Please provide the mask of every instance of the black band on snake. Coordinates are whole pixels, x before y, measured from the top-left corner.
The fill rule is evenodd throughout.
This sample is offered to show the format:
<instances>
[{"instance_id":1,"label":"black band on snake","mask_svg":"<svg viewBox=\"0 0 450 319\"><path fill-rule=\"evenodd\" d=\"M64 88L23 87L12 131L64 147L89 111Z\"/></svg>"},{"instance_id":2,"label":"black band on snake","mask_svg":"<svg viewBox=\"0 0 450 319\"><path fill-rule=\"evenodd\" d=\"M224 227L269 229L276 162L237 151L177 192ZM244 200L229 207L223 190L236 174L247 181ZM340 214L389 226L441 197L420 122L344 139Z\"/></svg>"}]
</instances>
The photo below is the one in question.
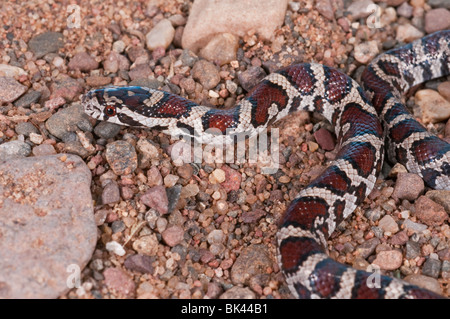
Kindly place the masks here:
<instances>
[{"instance_id":1,"label":"black band on snake","mask_svg":"<svg viewBox=\"0 0 450 319\"><path fill-rule=\"evenodd\" d=\"M224 110L201 106L179 96L161 91L138 87L107 88L90 91L82 99L86 113L97 119L135 127L156 128L173 135L188 134L194 137L202 136L203 143L215 143L217 136L207 133L208 129L215 128L227 137L242 133L253 135L268 127L272 123L297 110L320 112L335 128L339 150L336 157L322 174L301 191L291 203L280 223L278 234L278 260L292 293L298 298L440 298L437 294L397 279L381 276L378 287L371 288L370 273L338 263L326 255L326 240L341 222L353 212L371 192L382 166L385 141L387 145L389 160L403 164L412 173L420 175L427 185L435 189L450 189L450 145L428 132L406 109L402 101L402 95L412 87L428 80L450 74L450 31L442 31L430 35L400 48L389 51L376 58L365 70L362 76L362 89L354 80L337 70L323 65L311 63L292 65L269 75L255 87L249 95L233 108Z\"/></svg>"}]
</instances>

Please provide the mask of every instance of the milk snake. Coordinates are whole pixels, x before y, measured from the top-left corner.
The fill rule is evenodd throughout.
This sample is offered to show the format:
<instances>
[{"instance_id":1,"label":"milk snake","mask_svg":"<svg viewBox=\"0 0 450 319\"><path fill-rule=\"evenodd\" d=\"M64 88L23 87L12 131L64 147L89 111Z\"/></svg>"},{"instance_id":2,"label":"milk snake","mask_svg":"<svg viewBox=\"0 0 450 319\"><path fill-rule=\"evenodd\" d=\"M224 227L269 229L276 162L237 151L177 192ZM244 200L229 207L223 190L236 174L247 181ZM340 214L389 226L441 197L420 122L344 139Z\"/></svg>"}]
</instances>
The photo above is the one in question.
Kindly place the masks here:
<instances>
[{"instance_id":1,"label":"milk snake","mask_svg":"<svg viewBox=\"0 0 450 319\"><path fill-rule=\"evenodd\" d=\"M410 172L420 175L428 186L437 189L450 189L450 145L429 133L406 109L402 102L402 94L418 84L450 73L450 31L441 31L380 55L362 73L362 88L353 79L333 68L313 63L292 65L269 75L254 88L238 105L230 109L215 109L197 104L174 94L142 87L115 87L92 90L82 97L82 102L88 115L98 119L132 127L156 128L173 135L189 135L206 143L217 143L223 136L229 143L240 134L255 135L274 122L297 110L307 110L321 113L335 128L339 150L336 157L322 174L301 191L291 203L281 221L278 233L278 260L293 295L300 298L440 298L437 294L402 281L381 275L379 285L373 289L369 287L371 273L354 269L333 260L326 255L326 239L335 229L372 191L383 162L385 139L389 159L403 164ZM220 135L209 133L210 128L218 131Z\"/></svg>"}]
</instances>

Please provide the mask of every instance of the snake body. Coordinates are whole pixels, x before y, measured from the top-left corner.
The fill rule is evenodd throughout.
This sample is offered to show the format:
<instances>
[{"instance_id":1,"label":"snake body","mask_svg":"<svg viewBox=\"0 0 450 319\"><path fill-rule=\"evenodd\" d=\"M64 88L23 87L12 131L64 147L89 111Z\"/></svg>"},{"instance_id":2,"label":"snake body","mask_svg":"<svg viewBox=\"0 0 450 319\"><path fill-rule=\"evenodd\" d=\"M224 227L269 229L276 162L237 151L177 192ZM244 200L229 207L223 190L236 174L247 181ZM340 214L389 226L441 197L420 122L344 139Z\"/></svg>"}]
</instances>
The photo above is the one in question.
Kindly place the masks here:
<instances>
[{"instance_id":1,"label":"snake body","mask_svg":"<svg viewBox=\"0 0 450 319\"><path fill-rule=\"evenodd\" d=\"M357 82L336 69L315 63L308 63L292 65L269 75L263 80L235 107L224 110L202 106L174 94L142 87L116 87L93 90L83 96L82 101L87 114L97 119L135 127L156 128L173 135L187 135L207 143L232 142L240 133L251 137L294 111L303 110L318 112L334 125L339 149L337 155L324 172L299 193L289 206L281 221L278 233L278 260L292 294L299 298L440 298L437 294L394 278L381 276L374 285L373 273L355 269L332 260L326 253L327 239L341 222L355 210L373 189L384 159L384 142L388 147L389 158L402 164L411 172L420 175L428 186L437 189L450 189L450 145L428 132L406 109L402 101L402 94L413 86L428 80L450 74L450 31L441 31L379 56L368 66L362 75L362 88Z\"/></svg>"}]
</instances>

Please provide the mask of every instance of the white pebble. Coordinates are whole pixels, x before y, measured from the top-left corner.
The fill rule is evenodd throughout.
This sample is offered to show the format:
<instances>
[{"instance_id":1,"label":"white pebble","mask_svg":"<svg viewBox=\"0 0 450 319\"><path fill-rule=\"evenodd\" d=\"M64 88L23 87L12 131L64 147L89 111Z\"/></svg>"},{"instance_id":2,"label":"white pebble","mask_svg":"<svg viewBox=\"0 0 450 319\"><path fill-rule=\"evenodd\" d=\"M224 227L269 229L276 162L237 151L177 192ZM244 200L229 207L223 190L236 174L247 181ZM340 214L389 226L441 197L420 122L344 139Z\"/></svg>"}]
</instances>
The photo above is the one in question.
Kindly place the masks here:
<instances>
[{"instance_id":1,"label":"white pebble","mask_svg":"<svg viewBox=\"0 0 450 319\"><path fill-rule=\"evenodd\" d=\"M218 93L212 90L209 90L209 96L212 98L218 98L220 97Z\"/></svg>"},{"instance_id":2,"label":"white pebble","mask_svg":"<svg viewBox=\"0 0 450 319\"><path fill-rule=\"evenodd\" d=\"M59 68L59 67L63 66L64 62L64 61L61 57L57 56L59 57L55 57L52 62L55 67Z\"/></svg>"},{"instance_id":3,"label":"white pebble","mask_svg":"<svg viewBox=\"0 0 450 319\"><path fill-rule=\"evenodd\" d=\"M115 241L111 241L111 242L106 243L106 249L111 252L119 256L124 256L126 252L125 251L123 247L119 243Z\"/></svg>"},{"instance_id":4,"label":"white pebble","mask_svg":"<svg viewBox=\"0 0 450 319\"><path fill-rule=\"evenodd\" d=\"M125 44L122 40L119 40L114 42L112 47L114 51L119 52L117 53L122 53L125 49L126 45Z\"/></svg>"}]
</instances>

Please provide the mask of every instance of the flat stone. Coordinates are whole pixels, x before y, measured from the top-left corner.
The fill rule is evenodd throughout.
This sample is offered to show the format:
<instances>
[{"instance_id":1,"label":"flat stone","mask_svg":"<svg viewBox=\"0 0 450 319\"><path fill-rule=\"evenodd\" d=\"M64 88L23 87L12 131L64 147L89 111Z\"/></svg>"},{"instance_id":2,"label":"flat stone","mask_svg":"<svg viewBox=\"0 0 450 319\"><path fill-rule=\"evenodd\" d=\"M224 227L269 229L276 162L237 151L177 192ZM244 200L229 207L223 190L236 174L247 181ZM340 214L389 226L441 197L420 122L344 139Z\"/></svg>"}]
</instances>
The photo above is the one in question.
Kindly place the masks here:
<instances>
[{"instance_id":1,"label":"flat stone","mask_svg":"<svg viewBox=\"0 0 450 319\"><path fill-rule=\"evenodd\" d=\"M142 255L138 254L136 254L127 257L124 263L124 267L130 270L135 271L142 273L146 273L153 274L154 270L154 268L152 265L155 260L155 259L149 256Z\"/></svg>"},{"instance_id":2,"label":"flat stone","mask_svg":"<svg viewBox=\"0 0 450 319\"><path fill-rule=\"evenodd\" d=\"M41 156L57 154L55 149L52 145L48 144L42 144L35 146L32 150L32 152L34 156Z\"/></svg>"},{"instance_id":3,"label":"flat stone","mask_svg":"<svg viewBox=\"0 0 450 319\"><path fill-rule=\"evenodd\" d=\"M436 293L442 295L442 291L439 283L436 279L422 275L416 274L412 274L414 275L409 275L404 278L403 280L412 284L431 291Z\"/></svg>"},{"instance_id":4,"label":"flat stone","mask_svg":"<svg viewBox=\"0 0 450 319\"><path fill-rule=\"evenodd\" d=\"M23 69L16 66L9 65L5 64L0 64L0 77L10 77L12 78L21 76L25 75L26 77L27 73Z\"/></svg>"},{"instance_id":5,"label":"flat stone","mask_svg":"<svg viewBox=\"0 0 450 319\"><path fill-rule=\"evenodd\" d=\"M208 43L215 35L223 33L230 33L242 38L251 30L255 31L263 39L268 40L272 37L275 30L283 24L287 7L288 0L249 0L245 1L235 0L220 1L196 0L193 5L190 11L187 23L184 30L182 41L182 46L196 53Z\"/></svg>"},{"instance_id":6,"label":"flat stone","mask_svg":"<svg viewBox=\"0 0 450 319\"><path fill-rule=\"evenodd\" d=\"M21 95L25 93L27 89L27 87L21 84L13 78L11 77L0 77L0 103L5 103L12 102L18 99Z\"/></svg>"},{"instance_id":7,"label":"flat stone","mask_svg":"<svg viewBox=\"0 0 450 319\"><path fill-rule=\"evenodd\" d=\"M414 201L423 192L424 188L424 183L421 177L415 174L409 173L399 173L397 179L394 189L393 196L395 198L402 199L406 199L410 201Z\"/></svg>"},{"instance_id":8,"label":"flat stone","mask_svg":"<svg viewBox=\"0 0 450 319\"><path fill-rule=\"evenodd\" d=\"M98 68L99 64L91 55L86 52L82 52L75 54L75 55L70 61L68 64L68 69L73 70L79 69L80 71L87 72Z\"/></svg>"},{"instance_id":9,"label":"flat stone","mask_svg":"<svg viewBox=\"0 0 450 319\"><path fill-rule=\"evenodd\" d=\"M415 203L415 209L417 218L422 222L427 225L431 226L435 226L442 225L448 218L448 214L445 210L444 207L435 202L426 196L420 196Z\"/></svg>"},{"instance_id":10,"label":"flat stone","mask_svg":"<svg viewBox=\"0 0 450 319\"><path fill-rule=\"evenodd\" d=\"M102 197L102 204L106 205L108 204L112 204L116 203L120 201L120 191L117 182L113 181L110 181L104 188L102 192L101 199Z\"/></svg>"},{"instance_id":11,"label":"flat stone","mask_svg":"<svg viewBox=\"0 0 450 319\"><path fill-rule=\"evenodd\" d=\"M168 200L166 192L164 187L162 186L154 186L148 190L142 195L140 199L142 203L151 208L153 208L157 210L161 215L163 215L168 213Z\"/></svg>"},{"instance_id":12,"label":"flat stone","mask_svg":"<svg viewBox=\"0 0 450 319\"><path fill-rule=\"evenodd\" d=\"M94 133L98 136L102 138L107 139L114 138L120 131L120 125L114 123L102 121L94 128Z\"/></svg>"},{"instance_id":13,"label":"flat stone","mask_svg":"<svg viewBox=\"0 0 450 319\"><path fill-rule=\"evenodd\" d=\"M67 283L73 273L82 270L90 259L97 241L97 229L94 218L92 200L90 189L91 183L91 172L78 156L62 154L48 156L32 157L10 160L0 164L0 232L3 236L0 245L0 298L56 298L69 290Z\"/></svg>"},{"instance_id":14,"label":"flat stone","mask_svg":"<svg viewBox=\"0 0 450 319\"><path fill-rule=\"evenodd\" d=\"M330 0L317 0L315 6L316 10L323 16L329 20L332 21L334 17L334 11L335 11L332 4Z\"/></svg>"},{"instance_id":15,"label":"flat stone","mask_svg":"<svg viewBox=\"0 0 450 319\"><path fill-rule=\"evenodd\" d=\"M155 234L153 234L149 235L143 236L134 241L132 246L134 250L140 254L149 256L153 256L157 254L158 250L158 245L159 243L157 238Z\"/></svg>"},{"instance_id":16,"label":"flat stone","mask_svg":"<svg viewBox=\"0 0 450 319\"><path fill-rule=\"evenodd\" d=\"M47 120L45 124L50 133L60 139L64 139L68 132L74 132L82 127L92 130L92 127L89 121L88 116L84 113L84 109L82 105L78 104L74 104L62 109L58 110L58 112L54 114Z\"/></svg>"},{"instance_id":17,"label":"flat stone","mask_svg":"<svg viewBox=\"0 0 450 319\"><path fill-rule=\"evenodd\" d=\"M409 240L406 244L406 258L409 259L413 259L419 256L420 256L420 251L421 247L419 243Z\"/></svg>"},{"instance_id":18,"label":"flat stone","mask_svg":"<svg viewBox=\"0 0 450 319\"><path fill-rule=\"evenodd\" d=\"M86 84L91 87L98 87L105 86L111 83L111 79L110 77L100 76L91 76L86 78Z\"/></svg>"},{"instance_id":19,"label":"flat stone","mask_svg":"<svg viewBox=\"0 0 450 319\"><path fill-rule=\"evenodd\" d=\"M199 188L197 184L188 184L182 188L180 194L180 198L184 199L187 198L195 196L199 193Z\"/></svg>"},{"instance_id":20,"label":"flat stone","mask_svg":"<svg viewBox=\"0 0 450 319\"><path fill-rule=\"evenodd\" d=\"M419 223L412 222L411 220L407 219L403 224L403 226L407 229L411 230L415 232L420 233L426 230L427 228L427 226L423 224Z\"/></svg>"},{"instance_id":21,"label":"flat stone","mask_svg":"<svg viewBox=\"0 0 450 319\"><path fill-rule=\"evenodd\" d=\"M14 140L1 144L0 145L0 161L4 161L9 160L15 158L24 157L28 156L31 152L31 146L28 144L22 141L18 140Z\"/></svg>"},{"instance_id":22,"label":"flat stone","mask_svg":"<svg viewBox=\"0 0 450 319\"><path fill-rule=\"evenodd\" d=\"M426 276L434 278L438 278L441 268L441 261L440 261L436 259L429 258L424 264L422 270L422 274Z\"/></svg>"},{"instance_id":23,"label":"flat stone","mask_svg":"<svg viewBox=\"0 0 450 319\"><path fill-rule=\"evenodd\" d=\"M261 218L266 215L266 212L260 209L255 209L255 210L243 212L241 217L243 222L246 223L254 223L258 221Z\"/></svg>"},{"instance_id":24,"label":"flat stone","mask_svg":"<svg viewBox=\"0 0 450 319\"><path fill-rule=\"evenodd\" d=\"M20 107L29 108L32 103L36 103L40 98L42 94L40 93L42 92L32 90L28 90L25 94L15 101L14 104L16 107Z\"/></svg>"},{"instance_id":25,"label":"flat stone","mask_svg":"<svg viewBox=\"0 0 450 319\"><path fill-rule=\"evenodd\" d=\"M107 144L106 148L105 157L111 168L116 175L126 175L131 173L135 171L137 167L137 154L135 149L133 145L126 141L122 140L119 140L114 142Z\"/></svg>"},{"instance_id":26,"label":"flat stone","mask_svg":"<svg viewBox=\"0 0 450 319\"><path fill-rule=\"evenodd\" d=\"M129 71L129 73L130 79L134 80L143 79L147 79L152 76L154 74L148 63L140 63L142 64L138 64Z\"/></svg>"},{"instance_id":27,"label":"flat stone","mask_svg":"<svg viewBox=\"0 0 450 319\"><path fill-rule=\"evenodd\" d=\"M399 25L397 29L396 40L403 43L408 43L420 38L424 36L424 33L416 28L410 24L405 24L403 25Z\"/></svg>"},{"instance_id":28,"label":"flat stone","mask_svg":"<svg viewBox=\"0 0 450 319\"><path fill-rule=\"evenodd\" d=\"M65 75L61 75L51 84L50 89L52 93L50 98L63 97L67 101L72 101L78 98L80 94L81 94L83 90L83 86L79 82L74 79L70 77Z\"/></svg>"},{"instance_id":29,"label":"flat stone","mask_svg":"<svg viewBox=\"0 0 450 319\"><path fill-rule=\"evenodd\" d=\"M425 15L425 30L427 33L431 33L442 30L446 30L446 29L450 28L450 11L445 8L438 8L427 11Z\"/></svg>"},{"instance_id":30,"label":"flat stone","mask_svg":"<svg viewBox=\"0 0 450 319\"><path fill-rule=\"evenodd\" d=\"M450 2L447 0L428 0L427 3L429 5L434 8L443 8L450 9Z\"/></svg>"},{"instance_id":31,"label":"flat stone","mask_svg":"<svg viewBox=\"0 0 450 319\"><path fill-rule=\"evenodd\" d=\"M406 231L402 231L395 234L395 235L390 238L390 244L395 245L405 245L409 238Z\"/></svg>"},{"instance_id":32,"label":"flat stone","mask_svg":"<svg viewBox=\"0 0 450 319\"><path fill-rule=\"evenodd\" d=\"M56 32L46 32L36 36L31 39L28 43L30 49L34 54L37 60L42 57L49 53L55 53L64 46L64 38L62 33Z\"/></svg>"},{"instance_id":33,"label":"flat stone","mask_svg":"<svg viewBox=\"0 0 450 319\"><path fill-rule=\"evenodd\" d=\"M209 176L209 181L211 184L215 184L225 182L226 178L226 176L225 171L219 168L217 169L215 169Z\"/></svg>"},{"instance_id":34,"label":"flat stone","mask_svg":"<svg viewBox=\"0 0 450 319\"><path fill-rule=\"evenodd\" d=\"M21 122L17 124L15 128L16 133L20 135L21 134L29 137L30 133L34 133L38 134L39 132L39 131L32 123L28 122Z\"/></svg>"},{"instance_id":35,"label":"flat stone","mask_svg":"<svg viewBox=\"0 0 450 319\"><path fill-rule=\"evenodd\" d=\"M446 249L441 250L437 252L437 254L441 260L448 261L450 261L450 248L446 248Z\"/></svg>"},{"instance_id":36,"label":"flat stone","mask_svg":"<svg viewBox=\"0 0 450 319\"><path fill-rule=\"evenodd\" d=\"M394 250L388 250L386 251L382 251L378 252L376 258L372 263L378 265L381 269L386 270L394 270L399 268L402 264L402 254L400 251Z\"/></svg>"},{"instance_id":37,"label":"flat stone","mask_svg":"<svg viewBox=\"0 0 450 319\"><path fill-rule=\"evenodd\" d=\"M413 14L413 9L415 9L406 2L405 2L397 8L397 13L401 16L405 17L406 18L410 18Z\"/></svg>"},{"instance_id":38,"label":"flat stone","mask_svg":"<svg viewBox=\"0 0 450 319\"><path fill-rule=\"evenodd\" d=\"M360 245L356 248L356 255L361 257L361 258L365 259L372 255L375 251L376 246L380 244L380 240L375 237L368 240Z\"/></svg>"}]
</instances>

